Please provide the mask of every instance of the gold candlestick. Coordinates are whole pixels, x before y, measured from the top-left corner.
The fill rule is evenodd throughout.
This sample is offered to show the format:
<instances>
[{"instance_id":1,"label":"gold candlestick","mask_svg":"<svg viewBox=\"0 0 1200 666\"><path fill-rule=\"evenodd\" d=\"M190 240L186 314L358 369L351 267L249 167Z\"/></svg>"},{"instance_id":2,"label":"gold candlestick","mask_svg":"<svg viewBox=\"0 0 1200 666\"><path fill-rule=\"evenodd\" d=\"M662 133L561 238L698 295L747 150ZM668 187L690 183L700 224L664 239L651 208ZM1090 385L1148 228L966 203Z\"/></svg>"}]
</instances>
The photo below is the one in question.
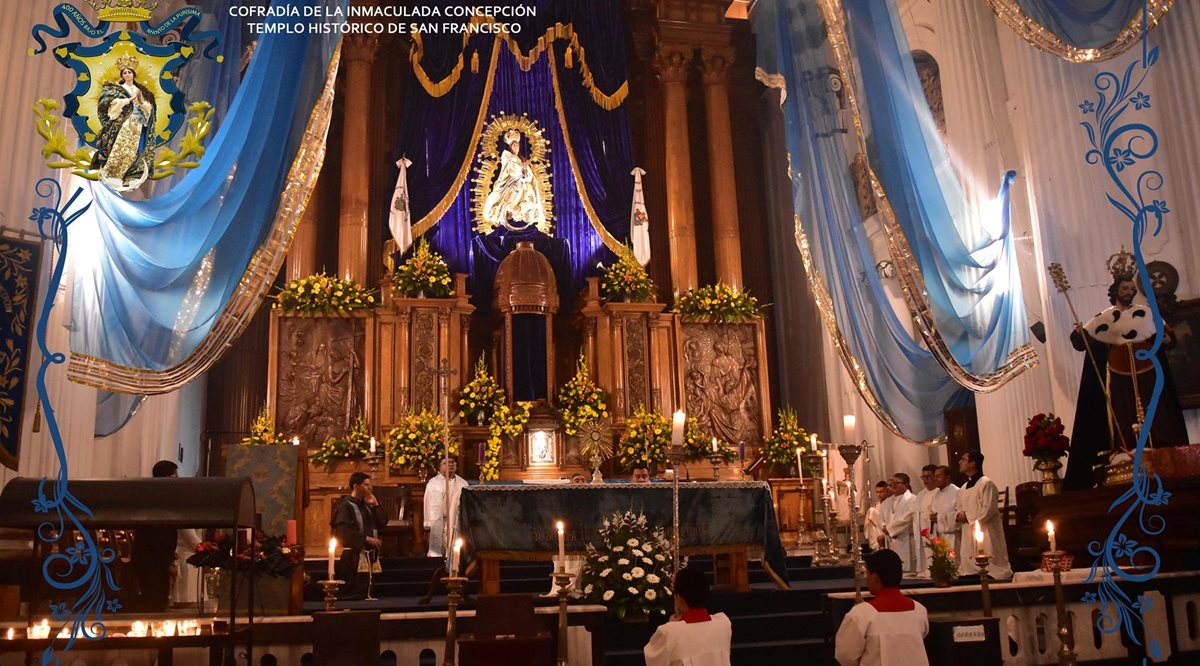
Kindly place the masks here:
<instances>
[{"instance_id":1,"label":"gold candlestick","mask_svg":"<svg viewBox=\"0 0 1200 666\"><path fill-rule=\"evenodd\" d=\"M716 454L708 456L708 460L712 466L713 470L713 481L719 481L719 469L720 465L723 461L721 456Z\"/></svg>"},{"instance_id":2,"label":"gold candlestick","mask_svg":"<svg viewBox=\"0 0 1200 666\"><path fill-rule=\"evenodd\" d=\"M1077 662L1077 656L1074 650L1072 629L1069 625L1069 616L1065 608L1065 603L1061 572L1065 565L1071 558L1065 551L1056 551L1043 552L1043 567L1050 570L1053 575L1056 608L1058 624L1058 634L1060 641L1060 649L1058 653L1058 662L1060 666L1075 666Z\"/></svg>"},{"instance_id":3,"label":"gold candlestick","mask_svg":"<svg viewBox=\"0 0 1200 666\"><path fill-rule=\"evenodd\" d=\"M384 457L378 453L374 454L371 454L363 458L368 463L369 469L373 474L378 472L383 458Z\"/></svg>"},{"instance_id":4,"label":"gold candlestick","mask_svg":"<svg viewBox=\"0 0 1200 666\"><path fill-rule=\"evenodd\" d=\"M443 661L443 666L454 666L456 659L456 615L457 607L462 598L461 591L467 579L463 577L454 576L443 579L448 591L448 599L446 640Z\"/></svg>"},{"instance_id":5,"label":"gold candlestick","mask_svg":"<svg viewBox=\"0 0 1200 666\"><path fill-rule=\"evenodd\" d=\"M334 605L337 598L337 592L339 587L344 584L345 581L329 579L318 581L324 593L325 611L330 612L334 611Z\"/></svg>"},{"instance_id":6,"label":"gold candlestick","mask_svg":"<svg viewBox=\"0 0 1200 666\"><path fill-rule=\"evenodd\" d=\"M557 587L559 602L557 648L557 666L569 666L567 637L568 625L568 613L567 615L569 586L574 574L566 571L557 571L552 574L554 582Z\"/></svg>"},{"instance_id":7,"label":"gold candlestick","mask_svg":"<svg viewBox=\"0 0 1200 666\"><path fill-rule=\"evenodd\" d=\"M991 557L991 555L984 553L978 553L975 558L976 565L979 571L984 617L992 617L992 609L990 595L988 568Z\"/></svg>"},{"instance_id":8,"label":"gold candlestick","mask_svg":"<svg viewBox=\"0 0 1200 666\"><path fill-rule=\"evenodd\" d=\"M857 491L854 475L855 463L868 445L864 439L861 445L849 443L838 447L839 452L847 464L845 468L845 478L850 517L849 537L850 541L850 562L854 570L856 603L863 601L862 584L865 577L865 567L862 559L861 540L859 529L859 520L860 510L857 499Z\"/></svg>"}]
</instances>

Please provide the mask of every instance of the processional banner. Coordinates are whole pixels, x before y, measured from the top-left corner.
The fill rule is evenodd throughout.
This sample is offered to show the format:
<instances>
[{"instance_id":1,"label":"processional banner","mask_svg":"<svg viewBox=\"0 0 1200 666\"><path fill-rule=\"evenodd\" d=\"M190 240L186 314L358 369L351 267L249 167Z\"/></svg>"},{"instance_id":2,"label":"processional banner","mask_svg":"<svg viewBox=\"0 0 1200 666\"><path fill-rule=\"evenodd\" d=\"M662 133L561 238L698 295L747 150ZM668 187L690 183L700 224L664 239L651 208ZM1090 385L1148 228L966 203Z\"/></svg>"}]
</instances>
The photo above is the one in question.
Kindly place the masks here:
<instances>
[{"instance_id":1,"label":"processional banner","mask_svg":"<svg viewBox=\"0 0 1200 666\"><path fill-rule=\"evenodd\" d=\"M36 290L41 248L38 243L0 237L0 328L3 332L4 339L0 346L0 464L16 471L18 464L25 389L31 338L31 324L33 312L33 296Z\"/></svg>"}]
</instances>

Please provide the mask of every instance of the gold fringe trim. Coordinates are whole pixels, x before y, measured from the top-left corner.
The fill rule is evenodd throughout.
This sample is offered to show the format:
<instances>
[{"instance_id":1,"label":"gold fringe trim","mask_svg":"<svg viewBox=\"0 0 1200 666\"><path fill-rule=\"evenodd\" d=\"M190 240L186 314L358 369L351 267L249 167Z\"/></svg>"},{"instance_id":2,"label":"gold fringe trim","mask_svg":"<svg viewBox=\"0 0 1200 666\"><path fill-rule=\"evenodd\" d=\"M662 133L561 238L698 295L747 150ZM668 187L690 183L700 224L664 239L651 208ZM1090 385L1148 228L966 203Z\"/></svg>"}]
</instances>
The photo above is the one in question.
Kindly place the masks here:
<instances>
[{"instance_id":1,"label":"gold fringe trim","mask_svg":"<svg viewBox=\"0 0 1200 666\"><path fill-rule=\"evenodd\" d=\"M478 145L483 128L493 89L495 71L498 61L501 40L495 40L492 47L485 86L470 144L471 148L467 151L454 182L438 204L411 228L414 239L424 234L438 222L454 202L469 175L471 165L475 158L475 146Z\"/></svg>"},{"instance_id":2,"label":"gold fringe trim","mask_svg":"<svg viewBox=\"0 0 1200 666\"><path fill-rule=\"evenodd\" d=\"M998 19L1029 44L1040 50L1057 56L1072 63L1085 63L1107 60L1121 54L1142 39L1143 10L1139 10L1130 22L1121 30L1113 41L1099 48L1079 48L1069 45L1026 14L1015 0L985 0ZM1148 0L1149 14L1146 18L1147 29L1154 30L1174 4L1174 0Z\"/></svg>"},{"instance_id":3,"label":"gold fringe trim","mask_svg":"<svg viewBox=\"0 0 1200 666\"><path fill-rule=\"evenodd\" d=\"M552 80L552 85L554 93L554 105L557 112L571 169L579 195L590 223L605 245L613 252L620 255L623 245L604 226L599 219L591 203L574 154L568 124L562 104L562 100L553 51L548 54Z\"/></svg>"},{"instance_id":4,"label":"gold fringe trim","mask_svg":"<svg viewBox=\"0 0 1200 666\"><path fill-rule=\"evenodd\" d=\"M73 382L104 390L143 395L160 394L178 389L209 369L247 327L282 265L299 221L307 205L325 157L327 132L330 121L341 48L339 44L328 66L324 90L312 110L300 148L288 173L286 186L281 194L270 236L252 258L241 279L241 286L231 299L204 340L181 363L160 371L125 366L108 360L81 354L72 354L68 368L68 378Z\"/></svg>"},{"instance_id":5,"label":"gold fringe trim","mask_svg":"<svg viewBox=\"0 0 1200 666\"><path fill-rule=\"evenodd\" d=\"M971 373L956 360L938 330L930 305L924 296L926 292L924 280L919 267L882 186L868 164L868 170L885 234L888 240L889 252L897 269L906 303L924 341L936 360L957 383L975 392L989 392L997 389L1037 362L1036 352L1029 344L1011 351L1004 365L993 372L982 374ZM865 137L856 93L857 75L845 30L845 18L840 0L821 0L819 4L829 31L829 40L843 78L860 152L867 154Z\"/></svg>"},{"instance_id":6,"label":"gold fringe trim","mask_svg":"<svg viewBox=\"0 0 1200 666\"><path fill-rule=\"evenodd\" d=\"M588 65L586 53L572 24L557 23L545 31L528 53L522 53L516 41L507 33L496 34L495 43L503 42L515 56L522 70L527 71L539 60L543 53L552 53L552 44L558 40L568 41L567 53L576 55L568 55L568 69L572 59L577 59L584 86L588 89L594 102L604 110L613 110L620 106L628 96L629 84L626 80L611 94L603 93L596 85L592 71ZM446 77L438 81L433 81L423 67L424 48L422 34L418 32L412 35L415 46L410 57L416 77L428 94L434 98L443 96L451 90L460 80L464 66L464 58L471 33L465 33L462 42L462 50L455 65ZM472 17L471 24L497 23L493 17Z\"/></svg>"}]
</instances>

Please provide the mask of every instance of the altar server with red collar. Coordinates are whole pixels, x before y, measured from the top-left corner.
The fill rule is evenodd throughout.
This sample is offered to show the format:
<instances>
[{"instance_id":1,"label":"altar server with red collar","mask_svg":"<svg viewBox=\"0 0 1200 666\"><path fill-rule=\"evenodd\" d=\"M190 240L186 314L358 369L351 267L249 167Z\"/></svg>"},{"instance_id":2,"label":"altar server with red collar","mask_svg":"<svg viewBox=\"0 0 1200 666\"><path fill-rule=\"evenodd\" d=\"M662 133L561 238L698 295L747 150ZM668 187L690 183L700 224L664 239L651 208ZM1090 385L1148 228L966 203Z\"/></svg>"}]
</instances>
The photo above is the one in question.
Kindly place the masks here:
<instances>
[{"instance_id":1,"label":"altar server with red collar","mask_svg":"<svg viewBox=\"0 0 1200 666\"><path fill-rule=\"evenodd\" d=\"M679 571L674 579L674 600L676 612L669 622L660 626L644 649L645 666L729 666L732 631L730 621L724 613L717 613L710 616L706 607L709 588L705 574L697 568L689 566Z\"/></svg>"},{"instance_id":2,"label":"altar server with red collar","mask_svg":"<svg viewBox=\"0 0 1200 666\"><path fill-rule=\"evenodd\" d=\"M868 602L858 604L845 615L835 638L835 656L839 666L929 666L924 646L924 640L929 628L926 608L902 594L898 587L903 576L903 564L900 557L893 551L884 549L865 556L868 589L874 597Z\"/></svg>"}]
</instances>

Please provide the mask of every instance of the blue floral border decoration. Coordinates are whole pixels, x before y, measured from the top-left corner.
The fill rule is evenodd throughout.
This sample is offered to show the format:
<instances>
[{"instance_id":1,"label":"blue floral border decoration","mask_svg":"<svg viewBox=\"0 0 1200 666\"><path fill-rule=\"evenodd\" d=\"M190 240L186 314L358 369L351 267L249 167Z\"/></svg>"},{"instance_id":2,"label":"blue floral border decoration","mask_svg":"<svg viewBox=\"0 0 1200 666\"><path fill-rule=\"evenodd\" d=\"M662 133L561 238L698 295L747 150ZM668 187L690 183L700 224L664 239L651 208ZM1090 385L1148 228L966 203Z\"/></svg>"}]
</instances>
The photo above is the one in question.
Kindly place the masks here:
<instances>
[{"instance_id":1,"label":"blue floral border decoration","mask_svg":"<svg viewBox=\"0 0 1200 666\"><path fill-rule=\"evenodd\" d=\"M48 514L37 530L38 539L50 545L61 540L67 526L80 536L81 541L47 557L42 566L42 577L53 590L80 592L76 600L50 604L51 617L61 624L56 635L66 630L69 634L60 652L68 652L80 636L92 640L101 640L106 634L103 615L120 611L121 605L115 594L119 590L110 567L116 556L112 548L100 549L94 537L82 524L82 518L92 516L90 509L71 493L68 484L68 465L61 434L47 389L46 378L50 366L65 363L65 353L49 351L46 339L49 318L63 273L66 258L68 227L92 205L90 201L70 211L84 190L78 188L66 203L62 206L62 186L53 178L42 178L35 186L35 194L49 204L34 208L29 219L37 224L40 235L51 242L55 260L36 330L36 341L43 357L35 383L45 419L59 462L59 472L54 481L44 477L39 484L38 497L32 502L35 512ZM42 653L42 665L61 663L54 646L61 642L54 640Z\"/></svg>"},{"instance_id":2,"label":"blue floral border decoration","mask_svg":"<svg viewBox=\"0 0 1200 666\"><path fill-rule=\"evenodd\" d=\"M1142 54L1119 75L1113 71L1104 71L1095 77L1096 100L1087 99L1078 105L1083 114L1093 118L1082 123L1091 146L1084 156L1088 165L1103 164L1106 174L1118 193L1106 193L1108 202L1130 220L1132 244L1138 273L1144 285L1150 282L1141 246L1148 230L1157 237L1169 210L1165 200L1153 198L1165 183L1161 171L1140 166L1157 152L1161 141L1153 127L1133 118L1138 112L1151 107L1151 97L1140 89L1159 56L1159 48L1148 49L1148 32L1143 24ZM1164 385L1163 371L1157 356L1164 337L1163 320L1155 298L1147 298L1156 329L1151 349L1136 351L1136 358L1153 364L1155 382L1134 450L1132 486L1108 507L1118 518L1103 543L1092 541L1087 548L1094 559L1087 583L1099 582L1096 592L1086 591L1082 599L1085 603L1098 604L1101 612L1095 623L1099 631L1112 634L1123 630L1131 642L1141 645L1134 628L1145 625L1145 615L1151 610L1149 598L1141 594L1134 600L1117 582L1118 578L1135 584L1153 579L1161 569L1161 556L1152 546L1140 545L1131 535L1155 536L1163 532L1167 523L1156 509L1167 504L1170 497L1158 474L1148 475L1141 462ZM1122 563L1131 568L1138 557L1152 561L1148 571L1135 572L1122 568ZM1163 651L1157 640L1150 640L1146 647L1151 658L1160 659Z\"/></svg>"}]
</instances>

